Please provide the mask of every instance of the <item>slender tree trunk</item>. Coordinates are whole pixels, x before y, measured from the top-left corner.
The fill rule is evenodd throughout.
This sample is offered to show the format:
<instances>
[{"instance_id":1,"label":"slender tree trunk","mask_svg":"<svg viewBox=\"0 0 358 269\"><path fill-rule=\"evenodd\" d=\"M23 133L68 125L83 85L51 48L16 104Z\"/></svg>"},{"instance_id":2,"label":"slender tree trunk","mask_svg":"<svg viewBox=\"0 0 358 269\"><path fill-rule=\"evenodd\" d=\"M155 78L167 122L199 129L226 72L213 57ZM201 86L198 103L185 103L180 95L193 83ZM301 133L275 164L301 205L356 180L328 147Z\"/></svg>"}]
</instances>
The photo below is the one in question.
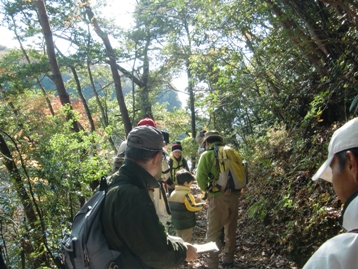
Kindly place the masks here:
<instances>
[{"instance_id":1,"label":"slender tree trunk","mask_svg":"<svg viewBox=\"0 0 358 269\"><path fill-rule=\"evenodd\" d=\"M336 42L329 42L330 38L324 30L323 26L328 24L329 22L323 21L323 17L320 17L320 23L317 23L317 19L315 16L313 19L309 12L316 14L320 13L320 8L316 2L312 1L306 1L298 2L295 0L285 0L288 6L291 6L299 16L305 23L306 26L309 31L312 38L317 45L320 50L324 53L326 57L322 59L326 59L328 55L329 57L334 59L338 59L340 54L341 54L341 50L339 46Z\"/></svg>"},{"instance_id":2,"label":"slender tree trunk","mask_svg":"<svg viewBox=\"0 0 358 269\"><path fill-rule=\"evenodd\" d=\"M39 18L43 32L45 40L50 67L52 71L53 75L53 79L62 105L68 104L72 111L72 107L71 105L69 96L65 88L61 73L58 64L56 57L53 40L51 28L49 23L47 14L45 6L43 0L34 0L36 5L39 13ZM79 127L77 121L73 121L73 127L74 131L79 132ZM72 119L73 117L72 113L68 114L68 119Z\"/></svg>"},{"instance_id":3,"label":"slender tree trunk","mask_svg":"<svg viewBox=\"0 0 358 269\"><path fill-rule=\"evenodd\" d=\"M196 135L196 125L195 106L195 102L194 89L193 80L190 68L190 64L189 57L191 56L192 52L191 40L189 28L188 24L185 18L184 19L184 26L186 33L188 41L188 47L186 51L186 59L185 61L187 74L188 82L188 89L190 101L191 120L191 124L192 138L195 139Z\"/></svg>"},{"instance_id":4,"label":"slender tree trunk","mask_svg":"<svg viewBox=\"0 0 358 269\"><path fill-rule=\"evenodd\" d=\"M90 63L88 61L87 64L87 69L89 76L92 89L95 96L96 101L98 106L99 107L101 112L102 120L103 127L107 127L108 125L108 118L104 108L100 100L99 96L95 87L95 86L92 74L90 67Z\"/></svg>"},{"instance_id":5,"label":"slender tree trunk","mask_svg":"<svg viewBox=\"0 0 358 269\"><path fill-rule=\"evenodd\" d=\"M83 94L79 79L76 71L74 67L72 66L70 66L70 68L72 72L73 73L77 88L77 91L83 104L88 119L90 124L91 132L94 132L95 130L95 125L89 108L86 100Z\"/></svg>"},{"instance_id":6,"label":"slender tree trunk","mask_svg":"<svg viewBox=\"0 0 358 269\"><path fill-rule=\"evenodd\" d=\"M3 136L0 133L0 151L2 155L4 160L4 164L10 176L11 181L14 183L16 193L20 199L22 204L24 208L24 212L30 226L35 233L30 235L34 242L26 244L27 245L23 249L28 256L34 252L34 248L41 252L41 249L43 249L42 243L41 236L38 236L40 230L42 230L39 224L39 222L31 200L28 194L19 171ZM46 258L44 254L38 256L35 260L35 265L37 269L41 263L46 262Z\"/></svg>"},{"instance_id":7,"label":"slender tree trunk","mask_svg":"<svg viewBox=\"0 0 358 269\"><path fill-rule=\"evenodd\" d=\"M116 64L118 70L122 73L123 73L124 76L132 80L132 82L136 84L136 85L140 87L144 87L144 85L142 81L136 77L135 77L132 69L132 72L130 72L124 68L117 64L117 66ZM136 60L136 57L135 58Z\"/></svg>"},{"instance_id":8,"label":"slender tree trunk","mask_svg":"<svg viewBox=\"0 0 358 269\"><path fill-rule=\"evenodd\" d=\"M192 139L195 140L196 134L196 125L195 100L194 89L193 80L191 72L190 65L189 57L191 56L192 52L192 45L191 38L188 23L186 19L186 15L187 14L183 15L183 21L186 34L187 35L188 45L187 49L183 49L186 53L186 57L185 62L187 75L188 83L188 88L190 104L191 120L191 125ZM193 169L195 168L196 164L195 160L195 156L191 156L192 168Z\"/></svg>"},{"instance_id":9,"label":"slender tree trunk","mask_svg":"<svg viewBox=\"0 0 358 269\"><path fill-rule=\"evenodd\" d=\"M298 25L294 22L288 19L280 19L280 22L283 27L291 32L289 37L306 56L307 56L308 60L320 70L323 69L321 60L325 58L325 54L318 47L314 42L303 33ZM279 19L284 17L283 13L279 7L271 0L265 0L272 8L273 12Z\"/></svg>"},{"instance_id":10,"label":"slender tree trunk","mask_svg":"<svg viewBox=\"0 0 358 269\"><path fill-rule=\"evenodd\" d=\"M132 98L132 108L133 106L132 113L132 122L134 122L136 114L136 109L135 111L136 104L135 87L135 83L133 79L132 80ZM135 51L135 55L132 67L131 74L133 78L134 76L134 72L137 56L137 45L136 43Z\"/></svg>"},{"instance_id":11,"label":"slender tree trunk","mask_svg":"<svg viewBox=\"0 0 358 269\"><path fill-rule=\"evenodd\" d=\"M89 108L86 100L83 94L81 85L75 67L71 64L68 64L70 65L68 65L72 72L73 73L76 85L77 91L79 95L85 110L88 120L90 124L91 132L95 131L95 127L93 119ZM67 60L70 63L71 63L71 60L70 60L56 47L57 52L61 55L60 56ZM80 128L84 130L84 128L78 123Z\"/></svg>"},{"instance_id":12,"label":"slender tree trunk","mask_svg":"<svg viewBox=\"0 0 358 269\"><path fill-rule=\"evenodd\" d=\"M350 21L356 22L357 20L358 14L357 16L358 9L358 5L352 1L347 1L327 0L318 0L321 2L329 4L338 6L348 14L350 18ZM349 7L353 7L354 8L353 10Z\"/></svg>"},{"instance_id":13,"label":"slender tree trunk","mask_svg":"<svg viewBox=\"0 0 358 269\"><path fill-rule=\"evenodd\" d=\"M151 104L149 98L149 84L148 86L149 78L149 70L150 72L149 65L148 50L150 43L150 33L149 26L146 26L146 42L144 50L143 73L142 79L143 85L143 86L140 90L141 98L141 102L142 116L145 117L153 118L153 114L151 108Z\"/></svg>"},{"instance_id":14,"label":"slender tree trunk","mask_svg":"<svg viewBox=\"0 0 358 269\"><path fill-rule=\"evenodd\" d=\"M120 76L118 72L115 58L115 54L112 47L108 37L107 33L103 32L99 26L97 21L91 8L88 2L82 0L86 10L87 15L97 34L102 40L106 48L107 54L109 58L109 62L113 78L115 85L117 100L119 105L124 126L126 135L132 130L132 126L125 103L121 85L121 80Z\"/></svg>"},{"instance_id":15,"label":"slender tree trunk","mask_svg":"<svg viewBox=\"0 0 358 269\"><path fill-rule=\"evenodd\" d=\"M45 100L52 116L56 115L55 114L54 111L52 107L51 101L49 99L46 95L47 95L46 91L42 85L38 77L36 77L36 80L37 84L41 90L45 98ZM18 41L21 49L26 59L29 64L31 63L31 61L25 49L24 48L20 38L17 32L17 27L13 17L11 17L13 21L14 31L16 38Z\"/></svg>"},{"instance_id":16,"label":"slender tree trunk","mask_svg":"<svg viewBox=\"0 0 358 269\"><path fill-rule=\"evenodd\" d=\"M109 124L108 120L108 116L106 112L108 110L105 110L102 104L96 89L95 86L89 62L87 62L87 69L89 74L90 80L94 95L95 95L96 101L100 109L103 121L102 119L102 121L103 127L106 128ZM113 137L109 137L109 141L111 145L115 152L117 152L117 149L112 138Z\"/></svg>"}]
</instances>

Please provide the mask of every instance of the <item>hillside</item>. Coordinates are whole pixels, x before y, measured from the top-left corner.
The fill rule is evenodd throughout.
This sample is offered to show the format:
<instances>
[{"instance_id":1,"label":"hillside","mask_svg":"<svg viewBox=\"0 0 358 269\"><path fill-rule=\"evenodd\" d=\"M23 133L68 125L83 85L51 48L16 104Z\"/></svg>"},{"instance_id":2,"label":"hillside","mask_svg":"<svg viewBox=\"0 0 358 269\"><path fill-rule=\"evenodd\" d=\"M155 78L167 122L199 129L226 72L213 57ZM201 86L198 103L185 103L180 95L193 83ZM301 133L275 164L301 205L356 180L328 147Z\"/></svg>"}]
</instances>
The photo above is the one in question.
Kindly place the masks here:
<instances>
[{"instance_id":1,"label":"hillside","mask_svg":"<svg viewBox=\"0 0 358 269\"><path fill-rule=\"evenodd\" d=\"M9 49L10 48L5 47L7 46L1 45L0 46L0 61L1 59L6 53Z\"/></svg>"},{"instance_id":2,"label":"hillside","mask_svg":"<svg viewBox=\"0 0 358 269\"><path fill-rule=\"evenodd\" d=\"M269 150L260 150L250 161L250 181L239 204L239 216L237 232L235 268L244 269L262 269L266 268L287 269L298 269L302 267L312 254L321 244L341 231L338 225L338 218L340 214L341 204L334 193L331 184L323 181L314 182L310 179L316 168L321 162L320 158L324 158L327 151L326 143L330 140L333 130L337 128L342 124L338 124L328 128L323 128L313 136L308 144L293 144L293 137L284 130L277 130L271 132L271 138L267 141ZM197 213L197 225L194 229L193 241L199 243L204 242L206 227L206 209ZM183 268L202 268L206 261L206 256L202 255L198 260ZM193 195L199 193L198 188L195 184L192 188ZM261 143L257 141L258 149ZM299 150L295 147L300 146Z\"/></svg>"}]
</instances>

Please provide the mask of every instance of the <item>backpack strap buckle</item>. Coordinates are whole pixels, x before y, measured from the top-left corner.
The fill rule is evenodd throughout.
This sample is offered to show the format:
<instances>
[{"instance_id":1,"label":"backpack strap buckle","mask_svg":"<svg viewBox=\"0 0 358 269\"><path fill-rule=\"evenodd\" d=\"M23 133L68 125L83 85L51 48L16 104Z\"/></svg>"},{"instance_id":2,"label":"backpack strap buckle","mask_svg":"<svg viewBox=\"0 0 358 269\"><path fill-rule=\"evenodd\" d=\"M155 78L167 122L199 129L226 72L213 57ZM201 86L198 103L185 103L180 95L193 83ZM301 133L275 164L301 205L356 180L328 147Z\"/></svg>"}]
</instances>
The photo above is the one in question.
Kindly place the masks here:
<instances>
[{"instance_id":1,"label":"backpack strap buckle","mask_svg":"<svg viewBox=\"0 0 358 269\"><path fill-rule=\"evenodd\" d=\"M109 269L119 269L118 265L113 262L111 262L108 268Z\"/></svg>"}]
</instances>

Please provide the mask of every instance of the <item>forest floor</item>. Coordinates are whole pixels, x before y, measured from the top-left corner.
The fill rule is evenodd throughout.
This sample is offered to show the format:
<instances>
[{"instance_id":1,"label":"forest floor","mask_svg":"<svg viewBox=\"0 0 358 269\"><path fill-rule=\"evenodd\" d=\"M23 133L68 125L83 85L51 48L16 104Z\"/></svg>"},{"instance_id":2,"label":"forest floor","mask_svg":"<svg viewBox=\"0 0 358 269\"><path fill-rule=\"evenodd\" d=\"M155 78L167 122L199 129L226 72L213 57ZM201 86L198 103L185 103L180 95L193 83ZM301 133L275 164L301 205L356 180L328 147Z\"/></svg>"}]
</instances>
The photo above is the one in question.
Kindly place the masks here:
<instances>
[{"instance_id":1,"label":"forest floor","mask_svg":"<svg viewBox=\"0 0 358 269\"><path fill-rule=\"evenodd\" d=\"M245 217L245 213L247 209L247 202L244 200L240 200L238 209L239 215L236 239L236 249L234 266L230 268L245 269L299 269L296 264L285 257L271 253L270 249L271 249L270 245L262 245L264 240L260 240L260 237L255 236L255 230L250 228L252 224L249 224ZM196 218L197 222L195 228L194 226L192 241L193 244L201 244L205 242L205 238L207 222L207 210L204 209L196 213ZM205 268L208 254L206 253L201 255L198 259L187 264L179 267L180 269ZM196 195L201 193L201 192L197 185L193 184L191 188L193 194ZM171 228L169 232L174 235L172 230Z\"/></svg>"}]
</instances>

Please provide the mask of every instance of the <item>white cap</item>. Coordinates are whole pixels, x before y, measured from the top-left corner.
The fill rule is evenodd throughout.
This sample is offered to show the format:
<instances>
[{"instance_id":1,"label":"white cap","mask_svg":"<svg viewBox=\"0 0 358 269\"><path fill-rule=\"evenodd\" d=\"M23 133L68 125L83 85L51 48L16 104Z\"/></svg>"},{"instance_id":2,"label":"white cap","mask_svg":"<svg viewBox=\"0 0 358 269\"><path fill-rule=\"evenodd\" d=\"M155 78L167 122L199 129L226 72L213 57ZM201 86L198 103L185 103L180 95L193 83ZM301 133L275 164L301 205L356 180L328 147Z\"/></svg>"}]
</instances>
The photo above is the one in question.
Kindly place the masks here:
<instances>
[{"instance_id":1,"label":"white cap","mask_svg":"<svg viewBox=\"0 0 358 269\"><path fill-rule=\"evenodd\" d=\"M321 178L327 181L332 182L332 171L330 165L333 159L335 154L342 151L358 147L358 118L354 118L335 131L331 139L328 149L328 156L327 160L323 163L317 172L313 175L312 180L315 181Z\"/></svg>"}]
</instances>

